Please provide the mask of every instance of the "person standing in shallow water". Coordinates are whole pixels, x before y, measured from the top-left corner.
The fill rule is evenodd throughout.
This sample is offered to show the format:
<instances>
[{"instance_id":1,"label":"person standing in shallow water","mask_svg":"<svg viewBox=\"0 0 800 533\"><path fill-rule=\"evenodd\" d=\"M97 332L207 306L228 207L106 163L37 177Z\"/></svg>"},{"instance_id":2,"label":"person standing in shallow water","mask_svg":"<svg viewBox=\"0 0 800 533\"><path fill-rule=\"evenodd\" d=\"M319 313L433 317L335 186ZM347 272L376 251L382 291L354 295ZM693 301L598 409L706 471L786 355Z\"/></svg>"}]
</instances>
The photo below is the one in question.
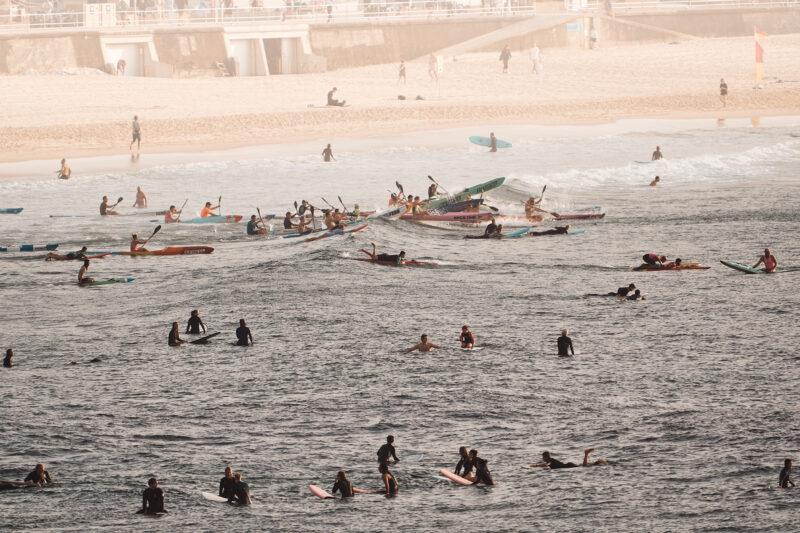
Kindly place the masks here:
<instances>
[{"instance_id":1,"label":"person standing in shallow water","mask_svg":"<svg viewBox=\"0 0 800 533\"><path fill-rule=\"evenodd\" d=\"M785 459L784 467L781 471L779 477L779 488L795 487L795 484L791 478L791 471L793 467L793 461L789 458Z\"/></svg>"},{"instance_id":2,"label":"person standing in shallow water","mask_svg":"<svg viewBox=\"0 0 800 533\"><path fill-rule=\"evenodd\" d=\"M148 481L148 488L143 491L143 498L142 509L136 513L139 514L147 514L166 513L164 501L164 493L162 489L158 487L158 482L156 478L150 478Z\"/></svg>"},{"instance_id":3,"label":"person standing in shallow water","mask_svg":"<svg viewBox=\"0 0 800 533\"><path fill-rule=\"evenodd\" d=\"M568 332L567 328L562 330L562 335L557 339L558 353L559 356L567 356L574 355L574 351L572 341L568 336Z\"/></svg>"},{"instance_id":4,"label":"person standing in shallow water","mask_svg":"<svg viewBox=\"0 0 800 533\"><path fill-rule=\"evenodd\" d=\"M322 154L324 162L329 162L332 160L336 161L335 157L333 155L332 151L331 144L328 144L326 148L323 150Z\"/></svg>"},{"instance_id":5,"label":"person standing in shallow water","mask_svg":"<svg viewBox=\"0 0 800 533\"><path fill-rule=\"evenodd\" d=\"M253 338L251 334L250 330L246 325L245 319L240 319L239 324L240 324L236 331L237 340L236 345L239 346L249 346L253 344Z\"/></svg>"},{"instance_id":6,"label":"person standing in shallow water","mask_svg":"<svg viewBox=\"0 0 800 533\"><path fill-rule=\"evenodd\" d=\"M3 360L3 367L8 368L12 368L13 365L12 360L14 353L13 349L9 348L6 352L5 356Z\"/></svg>"}]
</instances>

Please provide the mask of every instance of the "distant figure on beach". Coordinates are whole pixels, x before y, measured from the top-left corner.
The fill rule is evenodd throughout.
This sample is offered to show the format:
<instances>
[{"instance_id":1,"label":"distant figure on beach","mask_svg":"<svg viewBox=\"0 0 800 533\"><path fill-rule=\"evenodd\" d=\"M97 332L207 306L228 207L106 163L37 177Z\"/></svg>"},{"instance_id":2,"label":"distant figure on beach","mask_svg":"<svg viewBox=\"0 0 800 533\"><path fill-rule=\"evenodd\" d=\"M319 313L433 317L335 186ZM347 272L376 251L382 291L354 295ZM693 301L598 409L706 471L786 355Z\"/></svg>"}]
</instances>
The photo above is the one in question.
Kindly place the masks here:
<instances>
[{"instance_id":1,"label":"distant figure on beach","mask_svg":"<svg viewBox=\"0 0 800 533\"><path fill-rule=\"evenodd\" d=\"M164 494L162 489L158 487L158 482L156 478L150 478L148 481L148 488L143 491L143 496L142 509L136 512L139 514L149 514L166 513L164 501Z\"/></svg>"},{"instance_id":2,"label":"distant figure on beach","mask_svg":"<svg viewBox=\"0 0 800 533\"><path fill-rule=\"evenodd\" d=\"M168 346L179 346L187 342L187 341L180 338L179 330L179 326L178 322L173 322L168 338Z\"/></svg>"},{"instance_id":3,"label":"distant figure on beach","mask_svg":"<svg viewBox=\"0 0 800 533\"><path fill-rule=\"evenodd\" d=\"M607 16L613 17L614 15L613 9L612 5L611 0L604 0L604 7Z\"/></svg>"},{"instance_id":4,"label":"distant figure on beach","mask_svg":"<svg viewBox=\"0 0 800 533\"><path fill-rule=\"evenodd\" d=\"M720 78L720 84L719 88L720 92L720 100L723 106L726 107L727 103L728 87L724 79Z\"/></svg>"},{"instance_id":5,"label":"distant figure on beach","mask_svg":"<svg viewBox=\"0 0 800 533\"><path fill-rule=\"evenodd\" d=\"M568 224L565 226L558 226L548 230L538 231L530 231L526 234L532 237L539 236L553 235L568 234L570 229L572 225Z\"/></svg>"},{"instance_id":6,"label":"distant figure on beach","mask_svg":"<svg viewBox=\"0 0 800 533\"><path fill-rule=\"evenodd\" d=\"M654 161L660 160L663 158L663 154L660 150L660 146L657 146L655 151L652 153L651 160Z\"/></svg>"},{"instance_id":7,"label":"distant figure on beach","mask_svg":"<svg viewBox=\"0 0 800 533\"><path fill-rule=\"evenodd\" d=\"M246 325L245 319L240 319L239 326L236 330L237 341L235 344L238 346L250 346L254 343L250 330Z\"/></svg>"},{"instance_id":8,"label":"distant figure on beach","mask_svg":"<svg viewBox=\"0 0 800 533\"><path fill-rule=\"evenodd\" d=\"M199 316L199 311L196 309L191 311L190 317L187 323L186 329L186 333L199 334L201 333L201 327L203 333L207 333L207 329L201 318Z\"/></svg>"},{"instance_id":9,"label":"distant figure on beach","mask_svg":"<svg viewBox=\"0 0 800 533\"><path fill-rule=\"evenodd\" d=\"M468 349L473 349L475 344L475 340L474 336L467 325L463 325L460 336L461 348Z\"/></svg>"},{"instance_id":10,"label":"distant figure on beach","mask_svg":"<svg viewBox=\"0 0 800 533\"><path fill-rule=\"evenodd\" d=\"M119 76L125 76L126 66L126 61L123 59L119 59L116 66L116 75Z\"/></svg>"},{"instance_id":11,"label":"distant figure on beach","mask_svg":"<svg viewBox=\"0 0 800 533\"><path fill-rule=\"evenodd\" d=\"M568 349L574 357L574 350L572 342L570 337L568 337L568 329L562 329L562 335L557 339L558 355L561 356L570 356L570 353L568 353Z\"/></svg>"},{"instance_id":12,"label":"distant figure on beach","mask_svg":"<svg viewBox=\"0 0 800 533\"><path fill-rule=\"evenodd\" d=\"M594 49L598 48L598 38L599 38L597 30L595 27L592 27L590 31L590 49Z\"/></svg>"},{"instance_id":13,"label":"distant figure on beach","mask_svg":"<svg viewBox=\"0 0 800 533\"><path fill-rule=\"evenodd\" d=\"M793 467L793 461L789 458L785 459L784 467L781 471L779 477L779 488L787 488L796 486L791 477L791 471Z\"/></svg>"},{"instance_id":14,"label":"distant figure on beach","mask_svg":"<svg viewBox=\"0 0 800 533\"><path fill-rule=\"evenodd\" d=\"M109 206L108 203L108 197L104 196L101 203L100 208L100 215L105 216L118 215L119 213L113 210L119 202Z\"/></svg>"},{"instance_id":15,"label":"distant figure on beach","mask_svg":"<svg viewBox=\"0 0 800 533\"><path fill-rule=\"evenodd\" d=\"M332 152L331 144L328 144L326 148L322 151L322 154L324 162L329 162L332 160L336 161L336 160Z\"/></svg>"},{"instance_id":16,"label":"distant figure on beach","mask_svg":"<svg viewBox=\"0 0 800 533\"><path fill-rule=\"evenodd\" d=\"M490 131L490 152L497 152L498 148L497 147L497 138L496 138L494 133Z\"/></svg>"},{"instance_id":17,"label":"distant figure on beach","mask_svg":"<svg viewBox=\"0 0 800 533\"><path fill-rule=\"evenodd\" d=\"M62 158L61 165L60 169L56 171L57 177L58 179L62 179L66 180L71 177L71 170L69 166L66 162L66 158Z\"/></svg>"},{"instance_id":18,"label":"distant figure on beach","mask_svg":"<svg viewBox=\"0 0 800 533\"><path fill-rule=\"evenodd\" d=\"M503 73L508 73L508 62L511 57L511 53L508 45L505 45L500 54L499 58L503 63Z\"/></svg>"},{"instance_id":19,"label":"distant figure on beach","mask_svg":"<svg viewBox=\"0 0 800 533\"><path fill-rule=\"evenodd\" d=\"M138 121L138 116L134 116L134 119L132 123L132 140L130 144L131 151L135 142L137 145L137 152L140 151L141 139L141 130L140 125Z\"/></svg>"},{"instance_id":20,"label":"distant figure on beach","mask_svg":"<svg viewBox=\"0 0 800 533\"><path fill-rule=\"evenodd\" d=\"M442 347L429 342L427 333L426 334L421 335L421 342L417 344L410 348L406 349L406 354L416 350L420 352L429 352L433 349L439 349Z\"/></svg>"},{"instance_id":21,"label":"distant figure on beach","mask_svg":"<svg viewBox=\"0 0 800 533\"><path fill-rule=\"evenodd\" d=\"M767 273L773 273L778 265L778 262L774 255L772 255L769 249L765 249L763 254L758 261L752 268L756 268L763 263L764 267L764 271Z\"/></svg>"},{"instance_id":22,"label":"distant figure on beach","mask_svg":"<svg viewBox=\"0 0 800 533\"><path fill-rule=\"evenodd\" d=\"M535 43L531 50L530 54L530 58L532 63L532 73L539 74L540 50L537 43Z\"/></svg>"},{"instance_id":23,"label":"distant figure on beach","mask_svg":"<svg viewBox=\"0 0 800 533\"><path fill-rule=\"evenodd\" d=\"M137 186L136 198L133 207L144 208L148 207L148 202L147 197L143 190L142 190L141 186Z\"/></svg>"},{"instance_id":24,"label":"distant figure on beach","mask_svg":"<svg viewBox=\"0 0 800 533\"><path fill-rule=\"evenodd\" d=\"M428 71L429 77L431 81L438 81L438 62L436 56L430 52L428 60Z\"/></svg>"},{"instance_id":25,"label":"distant figure on beach","mask_svg":"<svg viewBox=\"0 0 800 533\"><path fill-rule=\"evenodd\" d=\"M661 177L657 176L650 182L650 186L653 187L657 186L660 182L660 178Z\"/></svg>"},{"instance_id":26,"label":"distant figure on beach","mask_svg":"<svg viewBox=\"0 0 800 533\"><path fill-rule=\"evenodd\" d=\"M5 356L3 360L3 367L8 368L12 368L13 365L12 360L14 353L13 349L9 348L6 352Z\"/></svg>"},{"instance_id":27,"label":"distant figure on beach","mask_svg":"<svg viewBox=\"0 0 800 533\"><path fill-rule=\"evenodd\" d=\"M326 1L327 23L329 23L333 21L332 11L333 13L333 5L332 0L328 0Z\"/></svg>"},{"instance_id":28,"label":"distant figure on beach","mask_svg":"<svg viewBox=\"0 0 800 533\"><path fill-rule=\"evenodd\" d=\"M344 106L346 102L345 100L340 101L334 98L334 96L338 89L335 87L327 93L327 106Z\"/></svg>"},{"instance_id":29,"label":"distant figure on beach","mask_svg":"<svg viewBox=\"0 0 800 533\"><path fill-rule=\"evenodd\" d=\"M398 76L398 83L403 82L401 83L406 84L406 68L404 60L401 60L399 67Z\"/></svg>"}]
</instances>

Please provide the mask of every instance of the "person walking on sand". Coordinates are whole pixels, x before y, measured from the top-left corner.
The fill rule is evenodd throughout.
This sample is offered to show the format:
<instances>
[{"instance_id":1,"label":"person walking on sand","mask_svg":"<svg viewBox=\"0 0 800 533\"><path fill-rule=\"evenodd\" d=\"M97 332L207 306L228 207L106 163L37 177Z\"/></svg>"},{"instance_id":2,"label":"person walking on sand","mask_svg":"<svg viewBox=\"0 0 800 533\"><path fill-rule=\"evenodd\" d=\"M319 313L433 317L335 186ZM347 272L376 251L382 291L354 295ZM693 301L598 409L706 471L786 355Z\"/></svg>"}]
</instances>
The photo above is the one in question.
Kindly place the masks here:
<instances>
[{"instance_id":1,"label":"person walking on sand","mask_svg":"<svg viewBox=\"0 0 800 533\"><path fill-rule=\"evenodd\" d=\"M404 60L401 60L399 67L398 76L398 83L402 82L405 86L406 82L406 68Z\"/></svg>"},{"instance_id":2,"label":"person walking on sand","mask_svg":"<svg viewBox=\"0 0 800 533\"><path fill-rule=\"evenodd\" d=\"M530 58L532 62L532 73L538 74L539 70L540 50L537 43L535 43L531 50L530 54Z\"/></svg>"},{"instance_id":3,"label":"person walking on sand","mask_svg":"<svg viewBox=\"0 0 800 533\"><path fill-rule=\"evenodd\" d=\"M131 151L135 142L137 145L137 152L140 151L141 139L141 130L140 125L138 121L138 115L134 117L132 124L132 140L130 144Z\"/></svg>"},{"instance_id":4,"label":"person walking on sand","mask_svg":"<svg viewBox=\"0 0 800 533\"><path fill-rule=\"evenodd\" d=\"M431 81L438 81L438 62L436 56L431 52L428 59L428 71L429 77Z\"/></svg>"},{"instance_id":5,"label":"person walking on sand","mask_svg":"<svg viewBox=\"0 0 800 533\"><path fill-rule=\"evenodd\" d=\"M322 151L322 154L324 162L330 162L331 160L336 161L336 160L332 152L331 144L328 144L326 148Z\"/></svg>"},{"instance_id":6,"label":"person walking on sand","mask_svg":"<svg viewBox=\"0 0 800 533\"><path fill-rule=\"evenodd\" d=\"M724 108L727 104L728 87L724 79L721 78L719 87L720 91L720 100Z\"/></svg>"},{"instance_id":7,"label":"person walking on sand","mask_svg":"<svg viewBox=\"0 0 800 533\"><path fill-rule=\"evenodd\" d=\"M501 52L499 58L503 63L503 73L506 74L508 73L508 62L511 57L511 53L508 45L505 45Z\"/></svg>"},{"instance_id":8,"label":"person walking on sand","mask_svg":"<svg viewBox=\"0 0 800 533\"><path fill-rule=\"evenodd\" d=\"M56 171L58 179L68 180L71 176L71 170L69 166L66 162L66 158L62 158L61 163L61 168Z\"/></svg>"}]
</instances>

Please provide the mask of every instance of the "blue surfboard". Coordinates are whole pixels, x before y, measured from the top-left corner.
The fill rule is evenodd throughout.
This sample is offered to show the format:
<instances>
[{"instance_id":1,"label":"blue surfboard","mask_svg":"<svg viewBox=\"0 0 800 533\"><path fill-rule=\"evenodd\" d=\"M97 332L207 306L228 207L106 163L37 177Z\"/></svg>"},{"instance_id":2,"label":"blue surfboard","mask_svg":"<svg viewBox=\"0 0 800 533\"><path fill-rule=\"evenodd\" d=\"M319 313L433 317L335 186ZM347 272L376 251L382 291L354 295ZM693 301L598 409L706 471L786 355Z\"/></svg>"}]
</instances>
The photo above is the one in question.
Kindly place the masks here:
<instances>
[{"instance_id":1,"label":"blue surfboard","mask_svg":"<svg viewBox=\"0 0 800 533\"><path fill-rule=\"evenodd\" d=\"M491 146L491 139L488 137L472 136L468 139L474 144L487 147ZM508 148L512 147L512 144L502 140L497 139L497 149Z\"/></svg>"}]
</instances>

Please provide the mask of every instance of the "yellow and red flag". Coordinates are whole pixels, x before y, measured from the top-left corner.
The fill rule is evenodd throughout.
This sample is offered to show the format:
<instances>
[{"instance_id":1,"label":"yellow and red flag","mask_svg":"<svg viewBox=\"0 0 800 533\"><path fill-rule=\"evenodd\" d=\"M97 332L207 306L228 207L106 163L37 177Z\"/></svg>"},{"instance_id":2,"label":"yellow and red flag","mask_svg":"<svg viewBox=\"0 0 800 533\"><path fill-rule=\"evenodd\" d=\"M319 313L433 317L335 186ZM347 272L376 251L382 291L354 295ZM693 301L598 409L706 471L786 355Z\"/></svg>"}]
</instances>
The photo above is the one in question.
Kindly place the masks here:
<instances>
[{"instance_id":1,"label":"yellow and red flag","mask_svg":"<svg viewBox=\"0 0 800 533\"><path fill-rule=\"evenodd\" d=\"M755 59L756 63L755 70L755 84L758 85L762 82L764 70L764 50L759 41L766 40L768 35L754 26L755 50Z\"/></svg>"}]
</instances>

